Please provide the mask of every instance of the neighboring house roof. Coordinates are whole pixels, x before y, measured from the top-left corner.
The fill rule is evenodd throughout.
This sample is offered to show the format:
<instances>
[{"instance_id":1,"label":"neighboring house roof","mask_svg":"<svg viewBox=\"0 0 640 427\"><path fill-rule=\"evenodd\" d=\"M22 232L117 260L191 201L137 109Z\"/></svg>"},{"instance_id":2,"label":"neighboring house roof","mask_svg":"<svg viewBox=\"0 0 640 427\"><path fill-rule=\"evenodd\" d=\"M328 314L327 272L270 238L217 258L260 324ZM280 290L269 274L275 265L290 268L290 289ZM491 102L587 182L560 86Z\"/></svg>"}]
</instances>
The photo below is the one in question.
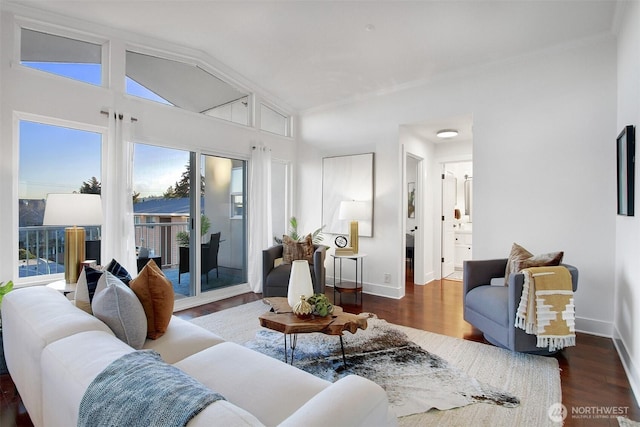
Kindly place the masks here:
<instances>
[{"instance_id":1,"label":"neighboring house roof","mask_svg":"<svg viewBox=\"0 0 640 427\"><path fill-rule=\"evenodd\" d=\"M190 214L189 203L189 198L172 198L166 199L162 198L139 201L133 205L134 214L139 215L172 216L172 215L187 216ZM201 210L204 210L204 198L201 196Z\"/></svg>"}]
</instances>

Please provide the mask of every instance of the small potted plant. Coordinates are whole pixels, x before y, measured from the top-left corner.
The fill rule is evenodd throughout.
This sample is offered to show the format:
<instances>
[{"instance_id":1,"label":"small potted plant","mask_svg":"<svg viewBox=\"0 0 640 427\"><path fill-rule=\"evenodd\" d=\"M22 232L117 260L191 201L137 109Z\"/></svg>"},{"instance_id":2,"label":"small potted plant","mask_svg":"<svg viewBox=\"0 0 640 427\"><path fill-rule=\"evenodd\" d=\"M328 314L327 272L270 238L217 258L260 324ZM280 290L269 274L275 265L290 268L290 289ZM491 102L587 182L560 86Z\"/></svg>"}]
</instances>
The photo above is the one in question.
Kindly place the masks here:
<instances>
[{"instance_id":1,"label":"small potted plant","mask_svg":"<svg viewBox=\"0 0 640 427\"><path fill-rule=\"evenodd\" d=\"M295 216L290 218L289 223L290 227L287 234L292 240L297 241L302 241L305 235L298 232L298 224L297 220ZM315 230L311 234L313 244L319 244L323 241L323 230L325 226L323 226ZM283 244L282 237L274 236L274 242L277 244Z\"/></svg>"},{"instance_id":2,"label":"small potted plant","mask_svg":"<svg viewBox=\"0 0 640 427\"><path fill-rule=\"evenodd\" d=\"M326 295L318 293L318 294L313 295L306 300L312 306L312 310L313 314L318 316L323 317L327 316L333 313L334 307L330 302Z\"/></svg>"},{"instance_id":3,"label":"small potted plant","mask_svg":"<svg viewBox=\"0 0 640 427\"><path fill-rule=\"evenodd\" d=\"M179 246L185 247L189 247L189 231L181 231L176 234L176 240ZM201 215L201 236L203 236L209 231L211 224L209 219L206 215Z\"/></svg>"}]
</instances>

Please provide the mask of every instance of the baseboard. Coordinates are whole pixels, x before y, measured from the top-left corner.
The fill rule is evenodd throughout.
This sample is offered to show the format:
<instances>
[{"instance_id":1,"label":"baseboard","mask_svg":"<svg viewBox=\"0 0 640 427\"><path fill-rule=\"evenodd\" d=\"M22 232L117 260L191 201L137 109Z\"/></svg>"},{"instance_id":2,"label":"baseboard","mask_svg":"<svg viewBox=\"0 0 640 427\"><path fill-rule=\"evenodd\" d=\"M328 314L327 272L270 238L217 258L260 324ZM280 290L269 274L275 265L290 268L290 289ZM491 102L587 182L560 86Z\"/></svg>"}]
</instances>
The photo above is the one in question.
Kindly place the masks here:
<instances>
[{"instance_id":1,"label":"baseboard","mask_svg":"<svg viewBox=\"0 0 640 427\"><path fill-rule=\"evenodd\" d=\"M414 279L414 283L421 286L430 283L435 280L435 273L432 271L425 274L424 274L422 283L415 283L415 277Z\"/></svg>"},{"instance_id":2,"label":"baseboard","mask_svg":"<svg viewBox=\"0 0 640 427\"><path fill-rule=\"evenodd\" d=\"M599 320L592 319L580 317L576 317L576 324L575 328L577 332L581 332L593 335L609 338L613 338L613 326L612 322L607 322Z\"/></svg>"},{"instance_id":3,"label":"baseboard","mask_svg":"<svg viewBox=\"0 0 640 427\"><path fill-rule=\"evenodd\" d=\"M174 312L194 307L228 298L246 293L252 291L247 283L231 286L230 286L219 289L208 291L202 294L197 298L189 298L179 299L174 302Z\"/></svg>"},{"instance_id":4,"label":"baseboard","mask_svg":"<svg viewBox=\"0 0 640 427\"><path fill-rule=\"evenodd\" d=\"M404 294L401 295L401 289L395 288L381 284L377 284L365 282L363 285L363 293L371 295L395 299L403 298ZM333 276L326 276L326 287L333 288Z\"/></svg>"},{"instance_id":5,"label":"baseboard","mask_svg":"<svg viewBox=\"0 0 640 427\"><path fill-rule=\"evenodd\" d=\"M640 373L637 366L634 365L633 359L615 327L614 328L614 336L613 341L626 374L636 401L636 405L638 405L640 401Z\"/></svg>"}]
</instances>

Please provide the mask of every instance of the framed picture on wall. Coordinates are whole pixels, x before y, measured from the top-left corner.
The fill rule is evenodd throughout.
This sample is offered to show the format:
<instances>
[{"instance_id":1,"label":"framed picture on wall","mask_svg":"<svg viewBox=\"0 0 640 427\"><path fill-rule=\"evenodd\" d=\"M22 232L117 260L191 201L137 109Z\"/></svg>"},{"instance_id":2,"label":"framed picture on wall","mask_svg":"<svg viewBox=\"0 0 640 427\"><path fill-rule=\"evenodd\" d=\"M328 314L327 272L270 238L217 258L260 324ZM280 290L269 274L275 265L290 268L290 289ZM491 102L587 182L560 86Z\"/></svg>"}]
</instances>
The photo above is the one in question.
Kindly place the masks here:
<instances>
[{"instance_id":1,"label":"framed picture on wall","mask_svg":"<svg viewBox=\"0 0 640 427\"><path fill-rule=\"evenodd\" d=\"M628 125L622 131L617 138L617 215L634 216L634 187L635 165L635 130L634 126Z\"/></svg>"},{"instance_id":2,"label":"framed picture on wall","mask_svg":"<svg viewBox=\"0 0 640 427\"><path fill-rule=\"evenodd\" d=\"M408 204L407 208L408 218L415 218L415 197L416 193L415 182L409 182L408 185L408 193L407 198Z\"/></svg>"}]
</instances>

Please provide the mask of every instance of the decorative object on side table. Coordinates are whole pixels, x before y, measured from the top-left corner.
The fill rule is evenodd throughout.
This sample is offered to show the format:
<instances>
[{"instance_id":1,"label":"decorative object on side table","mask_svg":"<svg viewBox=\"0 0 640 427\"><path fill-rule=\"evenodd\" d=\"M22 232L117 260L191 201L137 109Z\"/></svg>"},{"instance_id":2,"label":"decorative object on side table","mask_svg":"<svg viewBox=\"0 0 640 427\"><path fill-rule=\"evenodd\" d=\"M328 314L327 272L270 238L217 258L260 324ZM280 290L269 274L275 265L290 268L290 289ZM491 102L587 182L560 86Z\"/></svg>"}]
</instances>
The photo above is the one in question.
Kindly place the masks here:
<instances>
[{"instance_id":1,"label":"decorative object on side table","mask_svg":"<svg viewBox=\"0 0 640 427\"><path fill-rule=\"evenodd\" d=\"M340 235L338 235L335 239L335 243L336 247L335 252L336 255L351 255L355 252L351 246L347 246L348 241L347 240L346 236Z\"/></svg>"},{"instance_id":2,"label":"decorative object on side table","mask_svg":"<svg viewBox=\"0 0 640 427\"><path fill-rule=\"evenodd\" d=\"M2 330L1 315L0 317L0 374L4 374L8 373L6 362L4 355L3 341L2 336ZM0 310L1 312L2 297L13 289L13 282L9 280L6 284L2 284L5 282L0 282Z\"/></svg>"},{"instance_id":3,"label":"decorative object on side table","mask_svg":"<svg viewBox=\"0 0 640 427\"><path fill-rule=\"evenodd\" d=\"M341 201L339 209L339 220L350 220L349 229L349 235L350 245L354 254L358 252L358 240L359 236L358 225L358 220L370 220L370 210L368 207L366 202L352 200L354 201Z\"/></svg>"},{"instance_id":4,"label":"decorative object on side table","mask_svg":"<svg viewBox=\"0 0 640 427\"><path fill-rule=\"evenodd\" d=\"M304 260L294 260L292 265L288 288L287 298L289 305L293 308L298 302L301 296L308 295L313 295L314 291L308 261Z\"/></svg>"},{"instance_id":5,"label":"decorative object on side table","mask_svg":"<svg viewBox=\"0 0 640 427\"><path fill-rule=\"evenodd\" d=\"M338 235L335 239L335 244L337 248L345 248L347 245L347 240L346 236L340 235Z\"/></svg>"}]
</instances>

